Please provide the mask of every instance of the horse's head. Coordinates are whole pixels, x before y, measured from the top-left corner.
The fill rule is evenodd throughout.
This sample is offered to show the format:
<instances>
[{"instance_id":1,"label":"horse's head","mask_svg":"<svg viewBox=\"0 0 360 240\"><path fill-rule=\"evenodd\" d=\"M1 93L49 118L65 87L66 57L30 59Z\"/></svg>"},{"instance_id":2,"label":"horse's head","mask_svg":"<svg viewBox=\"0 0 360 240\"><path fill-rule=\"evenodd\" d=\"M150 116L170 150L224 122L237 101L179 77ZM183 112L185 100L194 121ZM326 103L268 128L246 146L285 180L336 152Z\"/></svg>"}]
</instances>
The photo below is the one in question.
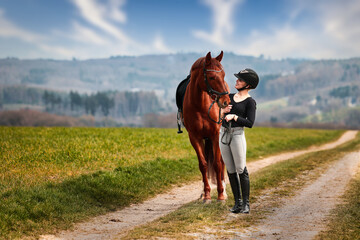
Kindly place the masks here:
<instances>
[{"instance_id":1,"label":"horse's head","mask_svg":"<svg viewBox=\"0 0 360 240\"><path fill-rule=\"evenodd\" d=\"M227 84L224 79L225 73L221 64L221 61L223 57L223 50L216 58L212 58L210 51L206 56L199 59L193 64L191 71L192 75L195 70L199 71L195 81L198 81L198 85L203 91L207 92L212 99L216 101L219 107L223 108L227 106L230 102L229 93L229 88Z\"/></svg>"}]
</instances>

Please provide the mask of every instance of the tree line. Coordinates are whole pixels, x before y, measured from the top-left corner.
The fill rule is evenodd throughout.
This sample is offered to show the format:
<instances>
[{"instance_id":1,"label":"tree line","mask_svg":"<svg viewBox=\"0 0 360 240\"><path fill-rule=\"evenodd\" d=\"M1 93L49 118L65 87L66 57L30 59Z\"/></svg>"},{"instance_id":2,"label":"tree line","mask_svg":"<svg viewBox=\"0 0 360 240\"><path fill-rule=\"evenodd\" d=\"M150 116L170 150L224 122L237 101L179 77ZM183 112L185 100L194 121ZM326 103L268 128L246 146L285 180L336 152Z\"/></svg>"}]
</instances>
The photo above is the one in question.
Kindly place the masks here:
<instances>
[{"instance_id":1,"label":"tree line","mask_svg":"<svg viewBox=\"0 0 360 240\"><path fill-rule=\"evenodd\" d=\"M66 99L63 100L60 95L59 95L54 92L49 91L45 90L43 94L42 98L46 107L47 111L54 112L57 108L61 108L62 104L66 108L69 104L71 112L82 112L83 109L87 115L88 114L95 116L96 113L99 108L104 116L109 116L110 109L114 107L114 98L109 93L103 92L98 92L90 95L86 94L82 95L75 91L70 91L70 92Z\"/></svg>"},{"instance_id":2,"label":"tree line","mask_svg":"<svg viewBox=\"0 0 360 240\"><path fill-rule=\"evenodd\" d=\"M28 107L31 106L41 106L46 112L64 115L75 116L87 115L98 116L110 116L114 118L126 118L134 116L142 116L149 113L162 111L163 109L157 96L154 92L146 91L133 92L125 91L99 91L95 93L80 93L76 91L64 92L60 92L35 88L31 88L23 86L12 86L10 87L0 87L0 110L4 104L22 104Z\"/></svg>"}]
</instances>

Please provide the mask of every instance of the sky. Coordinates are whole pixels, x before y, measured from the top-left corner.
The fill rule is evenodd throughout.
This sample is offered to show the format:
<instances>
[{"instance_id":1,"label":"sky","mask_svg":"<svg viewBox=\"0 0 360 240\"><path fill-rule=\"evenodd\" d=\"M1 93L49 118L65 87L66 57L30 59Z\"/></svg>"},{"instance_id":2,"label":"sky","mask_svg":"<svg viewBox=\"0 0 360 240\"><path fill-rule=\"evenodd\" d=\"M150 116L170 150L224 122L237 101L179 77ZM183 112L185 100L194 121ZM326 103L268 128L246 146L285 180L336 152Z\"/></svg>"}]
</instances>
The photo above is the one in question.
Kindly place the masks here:
<instances>
[{"instance_id":1,"label":"sky","mask_svg":"<svg viewBox=\"0 0 360 240\"><path fill-rule=\"evenodd\" d=\"M200 53L214 52L218 53L222 50L240 55L261 56L272 59L295 58L318 59L340 59L360 57L360 0L354 0L0 0L0 58L15 57L22 59L82 59L107 58L113 56L135 56L153 54L169 54L193 52Z\"/></svg>"}]
</instances>

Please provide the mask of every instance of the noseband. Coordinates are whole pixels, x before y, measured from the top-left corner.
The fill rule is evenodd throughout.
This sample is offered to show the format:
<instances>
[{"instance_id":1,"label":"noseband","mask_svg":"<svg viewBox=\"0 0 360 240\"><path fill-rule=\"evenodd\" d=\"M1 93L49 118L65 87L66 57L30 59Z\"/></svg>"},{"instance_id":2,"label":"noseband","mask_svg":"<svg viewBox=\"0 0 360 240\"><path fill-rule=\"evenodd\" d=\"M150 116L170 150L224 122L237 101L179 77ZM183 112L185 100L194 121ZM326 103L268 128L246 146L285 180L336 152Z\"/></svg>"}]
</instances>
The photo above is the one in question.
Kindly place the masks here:
<instances>
[{"instance_id":1,"label":"noseband","mask_svg":"<svg viewBox=\"0 0 360 240\"><path fill-rule=\"evenodd\" d=\"M219 105L219 101L220 97L224 95L229 94L227 91L223 92L219 92L213 89L210 85L208 81L206 72L216 72L218 73L223 71L223 69L219 70L210 69L206 69L205 65L205 61L203 70L204 74L204 78L207 89L207 93L209 94L211 98L215 95L215 99L211 104L208 111L208 117L214 122L218 124L221 123L221 109ZM210 115L210 111L212 107L215 102L218 104L219 108L219 117L218 121L213 120Z\"/></svg>"}]
</instances>

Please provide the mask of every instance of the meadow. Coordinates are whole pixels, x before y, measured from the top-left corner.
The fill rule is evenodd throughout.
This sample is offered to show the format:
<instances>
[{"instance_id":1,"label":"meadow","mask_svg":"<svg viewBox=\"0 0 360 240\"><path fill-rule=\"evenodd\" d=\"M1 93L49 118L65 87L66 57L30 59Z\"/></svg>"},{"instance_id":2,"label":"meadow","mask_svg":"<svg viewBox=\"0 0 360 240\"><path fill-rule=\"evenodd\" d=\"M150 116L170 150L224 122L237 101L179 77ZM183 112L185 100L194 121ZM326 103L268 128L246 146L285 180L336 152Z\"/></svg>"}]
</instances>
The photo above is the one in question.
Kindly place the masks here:
<instances>
[{"instance_id":1,"label":"meadow","mask_svg":"<svg viewBox=\"0 0 360 240\"><path fill-rule=\"evenodd\" d=\"M272 222L271 215L275 213L273 209L281 207L284 203L281 198L291 198L303 188L322 175L328 167L348 153L360 150L360 133L356 138L333 149L309 153L290 159L273 164L251 174L251 187L250 202L252 206L251 214L240 214L236 216L229 214L229 210L233 205L234 201L230 187L226 188L229 197L225 205L214 201L207 205L197 200L184 205L177 210L152 222L137 227L126 233L121 239L217 239L243 239L237 235L250 229L258 229L257 224L267 217ZM326 227L313 239L332 240L342 239L347 240L360 239L360 171L357 176L353 178L335 209L333 209ZM300 218L297 224L303 224ZM213 193L213 198L216 199L216 193ZM275 239L280 237L275 234ZM120 239L119 236L113 239ZM291 217L289 212L289 222ZM308 239L306 235L303 239Z\"/></svg>"},{"instance_id":2,"label":"meadow","mask_svg":"<svg viewBox=\"0 0 360 240\"><path fill-rule=\"evenodd\" d=\"M187 134L177 134L175 129L127 128L68 128L54 127L50 128L0 127L0 157L1 161L0 178L0 238L36 237L40 233L69 228L74 222L125 207L132 203L139 202L168 189L175 184L181 184L201 178L195 153L189 142ZM277 128L258 128L246 130L248 145L248 161L253 161L260 158L281 152L302 149L334 140L342 134L342 130L278 129Z\"/></svg>"}]
</instances>

